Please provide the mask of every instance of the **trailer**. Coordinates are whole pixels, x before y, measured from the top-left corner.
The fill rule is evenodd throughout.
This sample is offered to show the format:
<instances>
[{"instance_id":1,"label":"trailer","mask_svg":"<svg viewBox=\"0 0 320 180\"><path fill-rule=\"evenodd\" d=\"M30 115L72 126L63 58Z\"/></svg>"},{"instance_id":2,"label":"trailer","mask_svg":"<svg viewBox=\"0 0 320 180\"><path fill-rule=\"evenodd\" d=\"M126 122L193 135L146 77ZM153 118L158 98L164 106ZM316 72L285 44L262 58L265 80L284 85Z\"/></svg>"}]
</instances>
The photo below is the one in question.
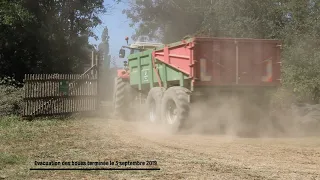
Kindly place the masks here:
<instances>
[{"instance_id":1,"label":"trailer","mask_svg":"<svg viewBox=\"0 0 320 180\"><path fill-rule=\"evenodd\" d=\"M160 122L167 125L174 132L178 132L188 118L191 106L195 102L205 102L208 97L233 96L234 94L246 97L256 95L255 101L259 104L268 104L267 91L275 89L281 85L281 43L279 40L257 39L192 37L171 44L161 45L151 45L147 48L135 49L138 51L131 51L124 69L118 71L118 75L115 81L114 102L114 108L118 115L131 114L126 111L131 103L138 99L140 104L145 104L147 108L149 122ZM121 48L120 53L120 57L125 57L125 50ZM250 96L244 96L245 93ZM266 106L264 107L268 111Z\"/></svg>"}]
</instances>

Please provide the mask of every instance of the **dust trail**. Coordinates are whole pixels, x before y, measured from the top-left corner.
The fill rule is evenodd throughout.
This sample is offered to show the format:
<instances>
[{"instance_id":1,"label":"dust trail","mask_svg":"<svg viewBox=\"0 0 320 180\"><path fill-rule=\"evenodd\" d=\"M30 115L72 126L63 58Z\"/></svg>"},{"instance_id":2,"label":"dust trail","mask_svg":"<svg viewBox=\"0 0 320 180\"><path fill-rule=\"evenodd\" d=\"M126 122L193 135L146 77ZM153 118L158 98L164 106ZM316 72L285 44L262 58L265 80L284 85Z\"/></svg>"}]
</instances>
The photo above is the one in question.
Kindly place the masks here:
<instances>
[{"instance_id":1,"label":"dust trail","mask_svg":"<svg viewBox=\"0 0 320 180\"><path fill-rule=\"evenodd\" d=\"M296 137L320 135L317 129L319 129L320 122L309 116L302 117L298 115L298 112L291 109L282 110L284 109L276 110L271 107L270 111L253 103L252 103L245 98L224 98L226 97L218 99L210 99L208 103L201 102L193 104L188 124L183 131L190 133L203 134L221 134L233 137L278 137ZM212 105L214 101L217 105L216 106Z\"/></svg>"},{"instance_id":2,"label":"dust trail","mask_svg":"<svg viewBox=\"0 0 320 180\"><path fill-rule=\"evenodd\" d=\"M137 119L137 121L125 121L118 119L92 119L84 121L83 128L90 128L90 131L85 131L85 139L91 145L87 152L95 152L103 158L114 160L157 160L161 171L155 173L139 174L141 173L128 174L118 173L114 174L115 178L119 178L119 174L122 178L132 177L143 178L180 179L195 179L213 177L220 179L265 179L269 178L274 179L317 179L319 176L319 138L269 138L265 139L251 138L243 138L219 136L187 134L188 135L170 135L157 131L158 126L152 126ZM96 151L92 151L93 146Z\"/></svg>"},{"instance_id":3,"label":"dust trail","mask_svg":"<svg viewBox=\"0 0 320 180\"><path fill-rule=\"evenodd\" d=\"M296 111L288 110L276 111L272 110L270 114L264 113L265 109L263 109L242 99L232 98L220 98L218 102L217 99L210 99L208 103L199 102L191 105L190 117L180 132L174 135L213 135L218 136L222 135L231 139L241 137L265 138L278 137L299 137L320 135L317 129L320 123L315 122L310 116L300 117ZM173 135L169 131L163 124L159 123L154 124L147 121L147 114L146 107L142 105L135 109L135 112L129 122L134 127L133 130L137 133L148 135L157 136L160 138L165 138Z\"/></svg>"},{"instance_id":4,"label":"dust trail","mask_svg":"<svg viewBox=\"0 0 320 180\"><path fill-rule=\"evenodd\" d=\"M255 99L250 94L242 97L234 96L224 96L206 97L204 101L200 100L191 104L190 118L186 122L184 126L178 134L201 135L223 135L231 138L242 137L266 138L271 137L292 137L315 136L319 135L320 122L309 116L300 116L298 111L293 110L290 106L293 97L280 94L281 98L273 102L273 95L271 98L271 102L270 112L264 105L257 105L257 101L259 104L260 98L253 103L252 99ZM148 122L147 119L148 114L146 105L138 105L136 104L132 110L128 111L130 114L130 119L128 121L132 124L134 128L132 131L148 135L152 134L153 136L166 137L172 135L166 127L162 123L153 124ZM109 115L112 114L112 102L110 105L100 112L107 113L109 118L116 118Z\"/></svg>"}]
</instances>

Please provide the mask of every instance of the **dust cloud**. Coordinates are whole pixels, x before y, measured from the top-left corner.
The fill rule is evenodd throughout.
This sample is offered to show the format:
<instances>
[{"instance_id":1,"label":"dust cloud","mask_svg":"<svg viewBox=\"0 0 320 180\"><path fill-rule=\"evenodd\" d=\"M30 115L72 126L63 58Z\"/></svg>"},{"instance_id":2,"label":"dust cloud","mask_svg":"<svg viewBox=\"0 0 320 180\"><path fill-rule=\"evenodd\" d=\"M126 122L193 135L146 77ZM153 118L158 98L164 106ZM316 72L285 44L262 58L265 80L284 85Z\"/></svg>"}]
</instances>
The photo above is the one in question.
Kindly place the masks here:
<instances>
[{"instance_id":1,"label":"dust cloud","mask_svg":"<svg viewBox=\"0 0 320 180\"><path fill-rule=\"evenodd\" d=\"M275 92L271 97L271 101L270 108L260 102L263 100L258 98L253 101L252 94L241 96L234 96L229 94L221 96L212 96L205 97L205 101L200 100L190 104L190 112L188 120L184 123L180 131L175 135L220 135L230 137L252 137L257 138L280 137L292 137L315 136L319 135L320 122L309 116L301 116L298 111L291 107L294 97L287 92L283 91ZM148 114L146 104L133 103L133 109L127 111L129 119L124 120L117 117L113 116L112 99L114 84L114 76L107 78L103 76L104 85L109 87L107 90L106 100L103 104L99 116L108 119L116 119L119 123L123 121L130 124L132 131L147 135L162 137L172 136L172 134L163 123L152 123L148 122ZM115 69L113 72L108 74L115 74Z\"/></svg>"},{"instance_id":2,"label":"dust cloud","mask_svg":"<svg viewBox=\"0 0 320 180\"><path fill-rule=\"evenodd\" d=\"M186 135L206 135L223 136L233 138L237 138L241 137L248 138L288 138L320 135L317 129L320 123L315 121L312 117L304 116L305 117L300 116L298 112L291 109L281 109L276 106L269 109L262 105L258 105L250 101L248 97L242 97L230 96L232 97L207 98L206 102L199 101L191 104L191 109L188 120L184 124L179 132L174 134L175 136ZM162 123L150 123L147 119L147 107L144 105L140 105L136 107L135 113L130 120L134 132L135 131L142 134L156 136L160 138L174 135L166 128L166 126Z\"/></svg>"},{"instance_id":3,"label":"dust cloud","mask_svg":"<svg viewBox=\"0 0 320 180\"><path fill-rule=\"evenodd\" d=\"M260 106L255 103L249 101L245 98L240 98L234 97L228 98L224 97L219 99L218 105L214 106L210 105L210 103L196 103L192 105L192 110L190 113L190 118L188 124L183 131L191 133L202 134L209 134L224 135L234 137L258 137L262 138L281 137L298 137L319 135L317 129L320 123L311 117L309 116L300 116L298 112L291 109L276 109L273 107ZM213 97L209 102L218 102Z\"/></svg>"}]
</instances>

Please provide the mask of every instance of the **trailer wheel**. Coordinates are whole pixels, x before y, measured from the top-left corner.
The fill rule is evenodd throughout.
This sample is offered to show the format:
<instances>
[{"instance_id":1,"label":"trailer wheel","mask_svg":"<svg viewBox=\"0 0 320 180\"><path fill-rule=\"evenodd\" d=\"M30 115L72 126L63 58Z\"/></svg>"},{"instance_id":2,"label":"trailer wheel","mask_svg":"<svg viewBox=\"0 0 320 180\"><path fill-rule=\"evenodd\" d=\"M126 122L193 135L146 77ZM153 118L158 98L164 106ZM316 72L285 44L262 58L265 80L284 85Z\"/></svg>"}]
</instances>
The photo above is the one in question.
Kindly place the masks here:
<instances>
[{"instance_id":1,"label":"trailer wheel","mask_svg":"<svg viewBox=\"0 0 320 180\"><path fill-rule=\"evenodd\" d=\"M161 114L165 124L170 128L171 132L175 133L180 130L183 125L188 117L189 113L190 107L188 99L190 91L188 89L181 87L172 87L168 89L167 89L164 94L162 99L161 108Z\"/></svg>"},{"instance_id":2,"label":"trailer wheel","mask_svg":"<svg viewBox=\"0 0 320 180\"><path fill-rule=\"evenodd\" d=\"M160 87L154 87L149 91L146 102L147 103L148 113L148 120L153 123L156 123L160 121L161 117L161 100L163 93L165 89Z\"/></svg>"},{"instance_id":3,"label":"trailer wheel","mask_svg":"<svg viewBox=\"0 0 320 180\"><path fill-rule=\"evenodd\" d=\"M118 77L116 77L115 80L114 91L113 98L113 102L114 114L116 117L120 117L124 119L126 119L128 118L127 114L128 114L129 105L130 95L130 87L129 83L125 82L122 78Z\"/></svg>"}]
</instances>

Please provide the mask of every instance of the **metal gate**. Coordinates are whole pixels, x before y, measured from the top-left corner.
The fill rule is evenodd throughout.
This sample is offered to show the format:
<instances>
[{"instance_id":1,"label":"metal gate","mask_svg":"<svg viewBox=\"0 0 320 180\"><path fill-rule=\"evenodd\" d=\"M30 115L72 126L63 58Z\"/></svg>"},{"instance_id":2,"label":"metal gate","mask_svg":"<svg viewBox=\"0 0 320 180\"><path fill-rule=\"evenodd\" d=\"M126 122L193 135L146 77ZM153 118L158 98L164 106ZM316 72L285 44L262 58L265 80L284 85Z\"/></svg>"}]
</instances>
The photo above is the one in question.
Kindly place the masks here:
<instances>
[{"instance_id":1,"label":"metal gate","mask_svg":"<svg viewBox=\"0 0 320 180\"><path fill-rule=\"evenodd\" d=\"M25 75L24 96L24 105L22 115L24 117L52 116L59 115L65 115L72 114L78 112L91 112L96 111L99 106L98 89L98 74L96 71L97 69L96 64L90 68L83 74L29 74Z\"/></svg>"}]
</instances>

